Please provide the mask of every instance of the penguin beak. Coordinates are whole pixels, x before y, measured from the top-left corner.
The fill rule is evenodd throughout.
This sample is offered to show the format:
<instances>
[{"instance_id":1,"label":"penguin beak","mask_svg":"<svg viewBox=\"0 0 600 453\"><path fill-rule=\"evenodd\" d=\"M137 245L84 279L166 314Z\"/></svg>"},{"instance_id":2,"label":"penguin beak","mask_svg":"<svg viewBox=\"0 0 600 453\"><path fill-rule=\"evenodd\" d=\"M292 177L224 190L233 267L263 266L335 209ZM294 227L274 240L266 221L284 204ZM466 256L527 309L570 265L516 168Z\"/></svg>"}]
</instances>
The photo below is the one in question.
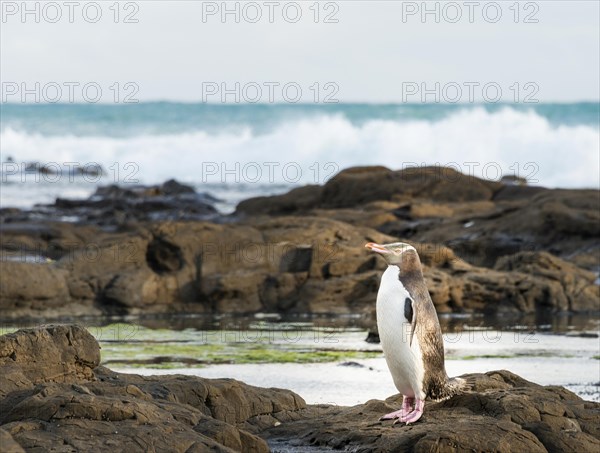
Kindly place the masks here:
<instances>
[{"instance_id":1,"label":"penguin beak","mask_svg":"<svg viewBox=\"0 0 600 453\"><path fill-rule=\"evenodd\" d=\"M386 249L383 245L381 245L374 243L370 242L364 245L366 246L364 247L374 252L376 252L382 254L387 254L391 253L390 251Z\"/></svg>"}]
</instances>

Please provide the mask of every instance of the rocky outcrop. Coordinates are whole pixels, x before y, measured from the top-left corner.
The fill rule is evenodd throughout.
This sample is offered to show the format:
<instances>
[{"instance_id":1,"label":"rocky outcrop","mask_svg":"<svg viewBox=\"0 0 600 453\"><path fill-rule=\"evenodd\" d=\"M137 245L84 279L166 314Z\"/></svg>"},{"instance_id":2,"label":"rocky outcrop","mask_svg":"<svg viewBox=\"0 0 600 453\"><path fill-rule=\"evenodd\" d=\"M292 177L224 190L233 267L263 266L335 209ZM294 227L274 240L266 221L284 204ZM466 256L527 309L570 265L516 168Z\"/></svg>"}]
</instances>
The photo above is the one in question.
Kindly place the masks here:
<instances>
[{"instance_id":1,"label":"rocky outcrop","mask_svg":"<svg viewBox=\"0 0 600 453\"><path fill-rule=\"evenodd\" d=\"M457 202L487 200L491 199L495 191L503 185L499 183L469 176L447 167L418 167L395 171L390 170L384 167L358 167L342 171L330 180L324 187L320 202L322 208L335 208L355 206L372 201L396 199L400 197L429 199L438 202Z\"/></svg>"},{"instance_id":2,"label":"rocky outcrop","mask_svg":"<svg viewBox=\"0 0 600 453\"><path fill-rule=\"evenodd\" d=\"M323 186L310 186L299 188L282 195L245 200L237 206L237 213L242 216L311 214L374 228L383 233L406 240L443 244L450 247L465 261L478 266L493 267L498 258L523 251L546 251L593 271L597 271L600 265L597 258L600 250L600 198L597 190L580 190L550 189L490 181L463 174L450 168L438 167L412 168L396 171L381 167L359 167L342 171Z\"/></svg>"},{"instance_id":3,"label":"rocky outcrop","mask_svg":"<svg viewBox=\"0 0 600 453\"><path fill-rule=\"evenodd\" d=\"M431 168L393 171L379 166L344 170L323 186L306 186L279 196L250 199L239 204L235 217L219 216L194 189L171 180L159 186L101 187L89 200L59 201L54 207L25 213L4 210L0 215L0 248L3 268L0 274L0 314L4 319L77 317L83 315L128 315L182 313L257 313L358 314L374 321L374 300L384 262L363 248L365 243L407 241L416 245L423 259L428 286L438 312L473 313L531 313L542 310L579 312L600 310L600 287L597 283L600 213L598 191L589 190L552 190L480 180L446 168ZM56 221L59 214L84 219L74 223Z\"/></svg>"},{"instance_id":4,"label":"rocky outcrop","mask_svg":"<svg viewBox=\"0 0 600 453\"><path fill-rule=\"evenodd\" d=\"M596 311L600 309L600 288L596 283L596 275L545 252L522 252L501 258L493 269L472 266L458 258L451 250L443 248L434 252L435 265L426 271L426 278L432 298L438 312L454 312L460 310L464 312L497 313L516 312L529 313L546 310L557 312ZM427 249L422 247L421 253L427 261Z\"/></svg>"},{"instance_id":5,"label":"rocky outcrop","mask_svg":"<svg viewBox=\"0 0 600 453\"><path fill-rule=\"evenodd\" d=\"M395 451L440 453L462 451L528 452L597 451L600 447L600 404L584 401L562 387L543 387L527 381L505 370L464 376L472 385L472 391L440 403L426 402L424 415L418 423L408 426L394 425L390 422L377 422L381 415L398 409L402 402L398 395L383 401L372 400L364 404L352 407L339 407L323 406L301 419L268 429L264 434L273 445L286 444L291 438L296 446L306 445L360 452L382 452Z\"/></svg>"},{"instance_id":6,"label":"rocky outcrop","mask_svg":"<svg viewBox=\"0 0 600 453\"><path fill-rule=\"evenodd\" d=\"M384 240L384 236L374 231L326 219L285 218L269 219L250 225L205 223L201 222L155 223L128 233L98 233L97 242L65 255L57 262L31 263L7 261L2 264L7 271L0 274L0 313L8 318L55 317L81 313L87 310L91 314L140 314L177 312L240 313L287 311L311 313L346 312L352 308L371 311L377 273L372 271L383 265L363 250L363 244L369 240ZM32 280L40 283L34 291L26 284Z\"/></svg>"},{"instance_id":7,"label":"rocky outcrop","mask_svg":"<svg viewBox=\"0 0 600 453\"><path fill-rule=\"evenodd\" d=\"M268 452L269 448L293 451L304 446L325 447L355 451L419 451L442 452L467 451L596 452L600 446L600 404L584 401L563 387L541 387L505 370L464 376L471 385L469 392L438 403L427 401L423 418L412 426L403 426L377 421L382 414L398 408L400 401L398 394L385 401L374 400L352 407L306 405L301 397L288 390L253 387L231 379L206 379L188 376L142 376L116 373L98 365L100 356L98 343L85 329L75 326L50 326L19 331L0 337L0 440L3 452L41 452L59 448L64 451L190 452L194 451L245 452Z\"/></svg>"},{"instance_id":8,"label":"rocky outcrop","mask_svg":"<svg viewBox=\"0 0 600 453\"><path fill-rule=\"evenodd\" d=\"M282 216L274 218L260 218L234 224L218 224L203 222L157 222L146 226L138 225L132 231L116 233L97 231L96 240L66 254L56 262L4 262L0 280L0 312L5 319L74 317L79 315L177 313L253 313L260 312L338 314L362 314L369 319L374 319L375 297L384 262L363 248L366 241L391 242L396 239L371 229L321 217ZM582 311L598 309L599 289L594 274L546 253L526 252L506 256L492 269L474 266L457 257L450 248L432 244L415 244L422 258L429 289L438 312L516 312L530 313L540 309L556 311ZM52 240L61 244L61 239L55 236Z\"/></svg>"},{"instance_id":9,"label":"rocky outcrop","mask_svg":"<svg viewBox=\"0 0 600 453\"><path fill-rule=\"evenodd\" d=\"M523 252L503 257L498 260L495 266L496 270L516 272L526 275L535 281L535 291L546 294L547 302L538 304L539 307L548 306L557 306L565 310L575 311L574 307L581 311L594 311L600 309L600 293L595 274L584 270L572 264L559 259L547 252L530 253ZM561 299L564 294L565 299Z\"/></svg>"},{"instance_id":10,"label":"rocky outcrop","mask_svg":"<svg viewBox=\"0 0 600 453\"><path fill-rule=\"evenodd\" d=\"M255 426L255 420L260 419L260 426L275 424L278 419L291 419L306 406L300 397L287 390L256 388L228 378L215 380L178 376L146 377L118 374L99 366L100 356L98 343L85 329L74 326L58 326L20 331L0 337L0 439L3 451L48 451L59 446L65 451L158 451L185 452L210 450L225 452L267 452L269 447L265 441L245 428Z\"/></svg>"},{"instance_id":11,"label":"rocky outcrop","mask_svg":"<svg viewBox=\"0 0 600 453\"><path fill-rule=\"evenodd\" d=\"M195 220L218 219L220 216L214 206L217 199L205 193L196 193L193 187L182 184L174 180L170 180L160 185L148 186L129 184L123 186L111 185L98 188L94 194L86 199L72 199L57 198L54 204L37 206L28 211L0 210L0 223L12 223L19 222L38 223L42 220L52 222L59 218L76 219L78 223L108 226L120 226L135 222L163 220Z\"/></svg>"},{"instance_id":12,"label":"rocky outcrop","mask_svg":"<svg viewBox=\"0 0 600 453\"><path fill-rule=\"evenodd\" d=\"M75 383L89 380L93 378L93 369L100 364L100 352L96 340L85 330L77 327L57 326L53 326L45 328L25 330L12 334L0 336L0 366L2 370L2 378L0 382L0 398L5 398L8 394L46 382L61 383Z\"/></svg>"},{"instance_id":13,"label":"rocky outcrop","mask_svg":"<svg viewBox=\"0 0 600 453\"><path fill-rule=\"evenodd\" d=\"M378 167L355 167L342 171L328 181L320 190L315 185L293 190L287 194L271 197L265 197L243 201L238 206L238 212L246 214L266 213L271 214L288 214L299 210L316 208L335 209L360 206L373 201L391 201L415 198L428 199L437 202L456 202L490 200L503 184L466 175L446 167L408 168L397 172L380 166Z\"/></svg>"},{"instance_id":14,"label":"rocky outcrop","mask_svg":"<svg viewBox=\"0 0 600 453\"><path fill-rule=\"evenodd\" d=\"M313 185L308 185L302 187L296 188L287 193L276 196L250 198L239 203L237 207L237 214L261 215L276 215L295 214L313 209L317 205L323 190L321 186Z\"/></svg>"}]
</instances>

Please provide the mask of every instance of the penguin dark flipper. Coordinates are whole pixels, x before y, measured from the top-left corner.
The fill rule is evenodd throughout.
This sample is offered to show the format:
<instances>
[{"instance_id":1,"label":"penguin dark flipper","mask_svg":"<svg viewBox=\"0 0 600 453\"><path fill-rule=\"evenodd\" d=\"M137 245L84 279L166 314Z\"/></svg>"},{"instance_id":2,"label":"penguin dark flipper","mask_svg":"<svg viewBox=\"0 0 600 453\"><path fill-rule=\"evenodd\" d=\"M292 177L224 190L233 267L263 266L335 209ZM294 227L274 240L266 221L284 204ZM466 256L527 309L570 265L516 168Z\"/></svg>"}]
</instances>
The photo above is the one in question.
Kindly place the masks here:
<instances>
[{"instance_id":1,"label":"penguin dark flipper","mask_svg":"<svg viewBox=\"0 0 600 453\"><path fill-rule=\"evenodd\" d=\"M406 298L405 301L404 312L405 318L409 321L411 325L411 329L409 335L409 346L412 346L412 343L415 332L417 319L414 302L411 298Z\"/></svg>"}]
</instances>

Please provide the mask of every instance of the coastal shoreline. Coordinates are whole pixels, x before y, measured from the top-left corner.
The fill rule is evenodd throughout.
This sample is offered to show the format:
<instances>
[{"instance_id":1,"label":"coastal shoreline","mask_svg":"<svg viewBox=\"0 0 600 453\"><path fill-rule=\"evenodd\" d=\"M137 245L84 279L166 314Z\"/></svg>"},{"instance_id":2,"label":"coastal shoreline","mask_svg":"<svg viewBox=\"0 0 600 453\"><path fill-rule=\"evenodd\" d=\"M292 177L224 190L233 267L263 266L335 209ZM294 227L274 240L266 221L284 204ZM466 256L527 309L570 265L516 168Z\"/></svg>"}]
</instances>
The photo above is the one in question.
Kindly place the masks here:
<instances>
[{"instance_id":1,"label":"coastal shoreline","mask_svg":"<svg viewBox=\"0 0 600 453\"><path fill-rule=\"evenodd\" d=\"M374 399L352 407L331 405L309 405L298 395L288 390L254 387L232 379L207 379L181 375L145 377L115 372L99 365L101 359L99 344L86 330L76 326L49 326L0 336L0 371L0 432L3 448L15 452L54 445L59 440L72 448L102 451L118 448L141 452L150 447L163 451L201 451L208 448L218 451L245 451L266 452L273 449L350 448L369 450L436 447L434 451L445 452L457 447L477 450L514 451L516 445L520 451L553 451L568 446L580 452L596 451L600 444L599 433L600 403L585 402L564 388L554 386L542 387L505 370L463 376L472 384L469 391L441 403L427 402L427 412L419 423L409 426L395 426L378 420L379 416L399 405L398 394L383 401Z\"/></svg>"},{"instance_id":2,"label":"coastal shoreline","mask_svg":"<svg viewBox=\"0 0 600 453\"><path fill-rule=\"evenodd\" d=\"M555 190L482 180L440 167L394 171L379 166L344 170L322 186L305 186L279 196L253 198L240 202L235 213L226 217L213 208L214 199L172 179L158 186L100 187L94 196L83 200L58 199L54 204L27 211L5 208L0 211L0 248L3 269L0 292L0 315L7 320L49 320L63 317L144 315L277 313L286 314L354 314L374 318L374 296L383 264L362 250L365 242L409 241L416 246L423 262L429 291L438 313L472 314L600 312L600 297L597 226L600 221L597 190Z\"/></svg>"}]
</instances>

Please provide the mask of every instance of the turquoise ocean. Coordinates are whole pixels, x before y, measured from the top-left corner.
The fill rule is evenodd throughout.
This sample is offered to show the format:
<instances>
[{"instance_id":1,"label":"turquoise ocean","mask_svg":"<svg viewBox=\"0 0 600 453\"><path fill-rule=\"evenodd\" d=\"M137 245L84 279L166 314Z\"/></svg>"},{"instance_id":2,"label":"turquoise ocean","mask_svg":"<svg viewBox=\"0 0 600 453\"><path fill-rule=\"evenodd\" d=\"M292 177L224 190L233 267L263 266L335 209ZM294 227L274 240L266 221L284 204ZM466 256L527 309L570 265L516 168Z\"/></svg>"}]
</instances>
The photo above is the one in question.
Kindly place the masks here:
<instances>
[{"instance_id":1,"label":"turquoise ocean","mask_svg":"<svg viewBox=\"0 0 600 453\"><path fill-rule=\"evenodd\" d=\"M221 200L218 207L229 213L239 200L255 195L281 193L301 184L323 184L340 169L360 165L383 165L395 169L428 165L449 165L467 174L497 180L508 174L526 178L529 184L564 188L598 188L600 179L600 108L597 102L557 104L480 104L458 105L436 104L218 104L150 102L134 104L2 104L1 110L0 147L2 166L2 189L0 199L2 207L30 207L37 203L50 203L57 197L86 197L93 193L98 184L142 184L159 183L171 178L194 185L198 191L209 192ZM71 168L102 165L104 176L74 176ZM38 162L51 170L49 174L41 175L25 170L30 162Z\"/></svg>"}]
</instances>

